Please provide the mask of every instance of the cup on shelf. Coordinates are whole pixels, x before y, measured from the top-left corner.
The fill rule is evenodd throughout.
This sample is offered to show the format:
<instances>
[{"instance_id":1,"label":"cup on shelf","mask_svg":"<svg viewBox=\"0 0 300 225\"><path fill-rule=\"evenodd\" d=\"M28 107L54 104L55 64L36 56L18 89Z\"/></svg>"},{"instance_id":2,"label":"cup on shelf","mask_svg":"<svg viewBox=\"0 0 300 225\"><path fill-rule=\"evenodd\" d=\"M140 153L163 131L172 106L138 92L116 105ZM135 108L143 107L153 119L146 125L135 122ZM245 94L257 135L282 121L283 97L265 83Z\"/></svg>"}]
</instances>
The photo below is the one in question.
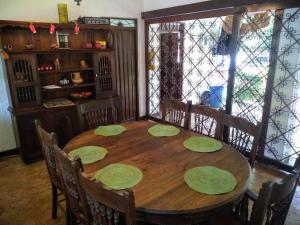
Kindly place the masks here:
<instances>
[{"instance_id":1,"label":"cup on shelf","mask_svg":"<svg viewBox=\"0 0 300 225\"><path fill-rule=\"evenodd\" d=\"M59 82L60 82L60 85L68 85L70 82L68 78L64 77L62 77Z\"/></svg>"},{"instance_id":2,"label":"cup on shelf","mask_svg":"<svg viewBox=\"0 0 300 225\"><path fill-rule=\"evenodd\" d=\"M89 42L85 44L85 47L89 49L93 48L93 44L90 42Z\"/></svg>"}]
</instances>

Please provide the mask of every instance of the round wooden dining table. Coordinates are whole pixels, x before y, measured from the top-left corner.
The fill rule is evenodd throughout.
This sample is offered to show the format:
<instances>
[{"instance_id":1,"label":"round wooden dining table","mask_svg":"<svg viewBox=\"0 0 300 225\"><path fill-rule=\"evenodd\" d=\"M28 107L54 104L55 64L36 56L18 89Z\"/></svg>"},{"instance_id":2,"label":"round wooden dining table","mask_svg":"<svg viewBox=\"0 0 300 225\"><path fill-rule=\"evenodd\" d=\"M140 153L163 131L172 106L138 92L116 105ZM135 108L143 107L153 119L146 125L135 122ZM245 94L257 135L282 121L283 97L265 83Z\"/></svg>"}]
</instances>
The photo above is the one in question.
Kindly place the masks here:
<instances>
[{"instance_id":1,"label":"round wooden dining table","mask_svg":"<svg viewBox=\"0 0 300 225\"><path fill-rule=\"evenodd\" d=\"M223 148L219 151L211 153L200 153L187 150L183 145L184 140L195 135L200 135L182 128L178 135L170 137L157 137L151 136L148 132L148 128L156 124L156 122L143 120L121 123L126 129L125 133L115 136L105 137L95 135L93 130L82 133L74 138L65 146L64 151L67 153L74 149L82 146L93 145L105 147L108 151L107 156L102 160L92 164L84 165L84 169L87 174L92 176L98 170L112 163L123 163L138 167L143 173L143 178L137 185L132 188L135 197L136 215L138 220L160 224L185 224L198 223L204 221L233 206L242 196L246 190L249 182L250 172L250 167L247 159L236 150L224 143ZM233 191L229 193L217 195L208 195L197 192L189 188L184 180L184 174L186 170L199 166L214 166L231 172L235 177L237 181L237 185Z\"/></svg>"}]
</instances>

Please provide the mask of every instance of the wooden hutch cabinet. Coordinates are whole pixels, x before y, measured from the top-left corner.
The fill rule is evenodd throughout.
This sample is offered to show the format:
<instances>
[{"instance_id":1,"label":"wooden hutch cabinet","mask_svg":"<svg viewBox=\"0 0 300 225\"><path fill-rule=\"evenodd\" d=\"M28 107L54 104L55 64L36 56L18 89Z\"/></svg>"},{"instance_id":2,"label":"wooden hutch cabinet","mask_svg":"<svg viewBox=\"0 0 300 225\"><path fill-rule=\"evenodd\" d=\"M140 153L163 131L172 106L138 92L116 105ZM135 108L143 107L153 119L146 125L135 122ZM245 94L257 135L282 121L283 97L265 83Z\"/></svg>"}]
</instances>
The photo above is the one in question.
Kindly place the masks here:
<instances>
[{"instance_id":1,"label":"wooden hutch cabinet","mask_svg":"<svg viewBox=\"0 0 300 225\"><path fill-rule=\"evenodd\" d=\"M91 99L115 97L122 98L122 111L123 120L137 119L138 113L137 100L136 41L136 26L130 27L103 25L95 25L79 24L80 30L79 34L74 34L74 23L64 24L54 24L58 33L49 34L50 23L34 23L36 30L35 34L28 29L30 22L0 21L0 47L8 53L9 57L6 61L7 72L6 77L7 85L10 91L10 105L9 109L16 122L20 144L19 152L24 162L29 163L41 159L42 155L41 149L34 126L34 120L39 119L47 130L56 132L61 146L80 131L77 117L76 105ZM49 104L59 100L57 99L71 101L72 105L48 108ZM106 41L106 48L95 48L95 41ZM62 49L58 40L60 34L67 36ZM130 36L131 49L122 46ZM129 68L125 63L128 57L135 64ZM118 49L124 49L121 53Z\"/></svg>"}]
</instances>

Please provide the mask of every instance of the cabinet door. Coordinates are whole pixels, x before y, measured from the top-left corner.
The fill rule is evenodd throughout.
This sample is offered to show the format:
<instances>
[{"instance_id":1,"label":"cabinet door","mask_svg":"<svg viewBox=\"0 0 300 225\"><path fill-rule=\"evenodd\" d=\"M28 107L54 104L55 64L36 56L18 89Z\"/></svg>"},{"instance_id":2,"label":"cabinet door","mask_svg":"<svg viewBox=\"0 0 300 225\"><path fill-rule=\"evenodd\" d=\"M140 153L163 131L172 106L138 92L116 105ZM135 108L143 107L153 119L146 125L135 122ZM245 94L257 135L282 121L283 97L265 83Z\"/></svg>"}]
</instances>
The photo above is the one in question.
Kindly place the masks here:
<instances>
[{"instance_id":1,"label":"cabinet door","mask_svg":"<svg viewBox=\"0 0 300 225\"><path fill-rule=\"evenodd\" d=\"M103 97L112 96L116 94L116 81L115 66L115 62L114 53L112 52L101 52L103 53L98 53L94 54L94 64L96 76L96 93L97 97Z\"/></svg>"},{"instance_id":2,"label":"cabinet door","mask_svg":"<svg viewBox=\"0 0 300 225\"><path fill-rule=\"evenodd\" d=\"M47 131L49 128L47 118L45 112L41 112L37 113L32 113L16 117L19 135L21 147L20 148L20 154L22 159L25 163L29 163L42 159L43 157L41 146L38 137L35 127L34 120L36 119L40 120L43 125L43 126Z\"/></svg>"},{"instance_id":3,"label":"cabinet door","mask_svg":"<svg viewBox=\"0 0 300 225\"><path fill-rule=\"evenodd\" d=\"M78 123L76 107L70 107L72 108L50 110L48 113L48 118L50 118L51 124L51 131L55 132L58 138L59 146L62 147L72 138L78 134L79 134L79 123Z\"/></svg>"},{"instance_id":4,"label":"cabinet door","mask_svg":"<svg viewBox=\"0 0 300 225\"><path fill-rule=\"evenodd\" d=\"M36 55L23 54L25 55L11 55L8 64L8 77L10 85L10 90L12 95L13 103L13 107L22 107L31 106L35 105L40 104L40 92L38 83L38 79L36 67Z\"/></svg>"}]
</instances>

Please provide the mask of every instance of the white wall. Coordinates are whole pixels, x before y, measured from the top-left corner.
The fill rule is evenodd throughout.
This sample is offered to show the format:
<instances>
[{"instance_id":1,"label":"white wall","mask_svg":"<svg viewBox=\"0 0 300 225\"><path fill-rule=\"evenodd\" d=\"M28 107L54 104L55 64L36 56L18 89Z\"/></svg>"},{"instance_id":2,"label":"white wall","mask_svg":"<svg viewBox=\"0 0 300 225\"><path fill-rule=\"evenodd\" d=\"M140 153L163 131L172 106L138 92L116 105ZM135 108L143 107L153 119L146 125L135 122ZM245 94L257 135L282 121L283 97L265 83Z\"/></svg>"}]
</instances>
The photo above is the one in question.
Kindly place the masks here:
<instances>
[{"instance_id":1,"label":"white wall","mask_svg":"<svg viewBox=\"0 0 300 225\"><path fill-rule=\"evenodd\" d=\"M0 0L0 19L17 20L26 20L46 22L58 22L57 3L68 3L68 8L69 20L75 20L79 15L84 16L104 16L127 17L138 18L143 7L143 2L140 0L82 0L80 6L77 6L75 0Z\"/></svg>"},{"instance_id":2,"label":"white wall","mask_svg":"<svg viewBox=\"0 0 300 225\"><path fill-rule=\"evenodd\" d=\"M144 0L144 11L148 11L153 10L170 7L195 3L206 1L208 0Z\"/></svg>"},{"instance_id":3,"label":"white wall","mask_svg":"<svg viewBox=\"0 0 300 225\"><path fill-rule=\"evenodd\" d=\"M5 84L4 76L5 70L5 66L4 62L0 56L0 152L16 148L16 144L15 137L13 132L13 128L11 119L10 114L7 109L9 105L7 96L7 92Z\"/></svg>"}]
</instances>

